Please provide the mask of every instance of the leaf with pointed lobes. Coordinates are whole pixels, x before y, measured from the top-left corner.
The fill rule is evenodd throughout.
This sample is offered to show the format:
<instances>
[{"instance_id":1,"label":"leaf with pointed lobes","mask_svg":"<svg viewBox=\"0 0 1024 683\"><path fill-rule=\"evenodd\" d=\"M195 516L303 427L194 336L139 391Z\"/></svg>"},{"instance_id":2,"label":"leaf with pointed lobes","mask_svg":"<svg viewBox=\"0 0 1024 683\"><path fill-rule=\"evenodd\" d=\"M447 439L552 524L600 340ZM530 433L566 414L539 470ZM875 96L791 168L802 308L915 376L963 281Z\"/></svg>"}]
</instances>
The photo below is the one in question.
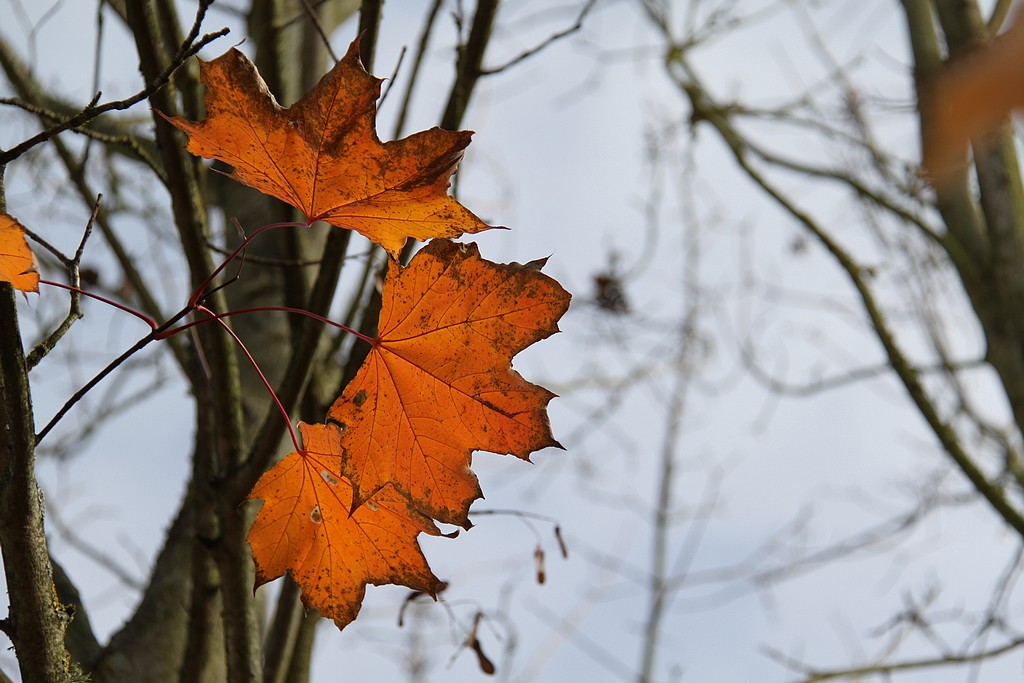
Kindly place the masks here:
<instances>
[{"instance_id":1,"label":"leaf with pointed lobes","mask_svg":"<svg viewBox=\"0 0 1024 683\"><path fill-rule=\"evenodd\" d=\"M549 446L561 447L551 433L546 408L554 394L523 379L510 365L514 354L558 331L557 322L569 307L570 295L556 281L540 272L537 264L496 264L480 258L477 246L436 239L420 250L405 269L391 264L383 289L378 337L358 373L328 412L328 420L344 429L342 473L353 481L355 509L388 483L409 497L415 506L438 521L469 527L468 509L482 493L470 466L474 449L513 455L528 460L531 453Z\"/></svg>"},{"instance_id":2,"label":"leaf with pointed lobes","mask_svg":"<svg viewBox=\"0 0 1024 683\"><path fill-rule=\"evenodd\" d=\"M358 38L334 68L294 105L283 109L275 100L252 62L236 49L201 65L201 78L206 87L207 117L199 123L172 116L167 119L189 136L188 150L196 155L220 160L232 166L231 177L302 210L308 222L320 220L342 228L355 230L383 247L395 259L409 236L421 240L479 232L491 228L448 194L449 182L473 134L467 131L447 131L436 127L396 141L381 143L375 131L376 102L382 81L366 73L359 60Z\"/></svg>"},{"instance_id":3,"label":"leaf with pointed lobes","mask_svg":"<svg viewBox=\"0 0 1024 683\"><path fill-rule=\"evenodd\" d=\"M10 282L17 289L23 292L38 292L39 277L36 262L25 237L24 228L18 221L4 212L0 217L0 281Z\"/></svg>"},{"instance_id":4,"label":"leaf with pointed lobes","mask_svg":"<svg viewBox=\"0 0 1024 683\"><path fill-rule=\"evenodd\" d=\"M352 486L340 473L341 448L339 431L330 425L299 423L304 449L288 455L262 476L248 497L264 501L247 536L256 566L256 588L289 572L300 587L306 608L315 608L342 628L357 617L367 584L398 584L435 596L445 585L431 573L416 539L418 533L440 534L431 520L409 506L408 500L388 487L380 490L350 516Z\"/></svg>"}]
</instances>

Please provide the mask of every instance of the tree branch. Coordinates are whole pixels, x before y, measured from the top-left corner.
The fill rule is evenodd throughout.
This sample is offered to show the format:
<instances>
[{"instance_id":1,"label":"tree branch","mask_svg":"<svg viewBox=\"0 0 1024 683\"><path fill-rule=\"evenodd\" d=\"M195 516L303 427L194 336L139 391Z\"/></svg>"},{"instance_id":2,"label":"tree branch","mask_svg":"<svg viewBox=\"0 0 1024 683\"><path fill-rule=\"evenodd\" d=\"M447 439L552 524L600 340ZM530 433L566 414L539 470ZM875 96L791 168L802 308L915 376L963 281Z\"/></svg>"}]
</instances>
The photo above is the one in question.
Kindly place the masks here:
<instances>
[{"instance_id":1,"label":"tree branch","mask_svg":"<svg viewBox=\"0 0 1024 683\"><path fill-rule=\"evenodd\" d=\"M99 94L87 105L76 114L46 129L8 150L0 151L0 166L5 165L36 146L67 130L81 126L107 112L127 109L150 97L166 85L173 73L188 59L214 40L227 34L229 30L225 28L216 32L205 35L197 41L191 34L172 61L150 81L149 85L128 98L98 104ZM200 3L203 13L210 2Z\"/></svg>"},{"instance_id":2,"label":"tree branch","mask_svg":"<svg viewBox=\"0 0 1024 683\"><path fill-rule=\"evenodd\" d=\"M1001 656L1024 646L1024 638L1016 638L1002 645L974 653L950 654L932 658L925 658L888 663L882 663L846 669L825 671L815 669L770 648L763 648L767 655L791 669L801 672L805 676L800 683L819 683L826 681L845 679L862 679L868 676L884 676L895 673L926 670L951 665L970 664Z\"/></svg>"},{"instance_id":3,"label":"tree branch","mask_svg":"<svg viewBox=\"0 0 1024 683\"><path fill-rule=\"evenodd\" d=\"M18 321L15 289L7 282L0 282L0 346L0 436L0 545L10 604L9 615L2 623L17 652L23 683L63 683L71 679L70 661L64 642L68 619L64 606L55 599L53 577L43 522L43 500L35 476L34 419L31 392ZM3 172L5 167L0 163L0 213L6 211Z\"/></svg>"},{"instance_id":4,"label":"tree branch","mask_svg":"<svg viewBox=\"0 0 1024 683\"><path fill-rule=\"evenodd\" d=\"M676 54L671 62L680 71L674 75L677 85L691 103L695 120L707 122L716 130L745 174L786 212L799 223L829 252L845 273L858 294L876 336L883 348L890 364L916 407L950 458L997 513L1019 534L1024 535L1024 515L1012 505L1001 488L989 479L963 447L956 432L942 417L921 383L917 372L902 351L864 276L864 271L844 248L808 214L798 207L753 166L747 156L749 147L724 114L710 99L682 54Z\"/></svg>"}]
</instances>

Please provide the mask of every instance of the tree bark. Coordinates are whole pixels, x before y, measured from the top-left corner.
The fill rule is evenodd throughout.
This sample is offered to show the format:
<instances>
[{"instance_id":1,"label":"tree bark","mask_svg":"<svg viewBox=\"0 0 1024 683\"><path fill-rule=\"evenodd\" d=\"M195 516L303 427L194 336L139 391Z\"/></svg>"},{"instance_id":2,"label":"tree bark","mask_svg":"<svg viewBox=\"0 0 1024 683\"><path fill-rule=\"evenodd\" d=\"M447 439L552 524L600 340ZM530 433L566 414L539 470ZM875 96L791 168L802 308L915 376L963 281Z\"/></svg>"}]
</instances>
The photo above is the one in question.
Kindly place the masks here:
<instances>
[{"instance_id":1,"label":"tree bark","mask_svg":"<svg viewBox=\"0 0 1024 683\"><path fill-rule=\"evenodd\" d=\"M34 475L34 424L30 391L17 316L16 292L8 282L0 283L0 389L0 533L0 542L11 610L2 625L14 645L24 683L46 683L71 681L70 658L64 646L64 636L69 616L57 598L43 525L43 499Z\"/></svg>"}]
</instances>

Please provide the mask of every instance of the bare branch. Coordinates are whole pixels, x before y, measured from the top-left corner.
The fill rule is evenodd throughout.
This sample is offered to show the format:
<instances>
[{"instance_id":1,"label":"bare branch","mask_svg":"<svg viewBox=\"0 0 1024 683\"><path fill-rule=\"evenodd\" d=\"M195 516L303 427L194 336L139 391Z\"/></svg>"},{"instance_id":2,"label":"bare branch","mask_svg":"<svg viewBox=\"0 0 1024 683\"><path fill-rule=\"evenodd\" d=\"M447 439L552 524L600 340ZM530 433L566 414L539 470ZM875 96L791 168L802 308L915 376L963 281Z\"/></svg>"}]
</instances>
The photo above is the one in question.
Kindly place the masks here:
<instances>
[{"instance_id":1,"label":"bare branch","mask_svg":"<svg viewBox=\"0 0 1024 683\"><path fill-rule=\"evenodd\" d=\"M480 75L485 76L500 73L541 52L548 47L564 38L569 36L581 29L585 18L596 4L596 0L587 0L572 25L547 37L544 41L532 48L526 50L515 57L499 66L481 69Z\"/></svg>"},{"instance_id":2,"label":"bare branch","mask_svg":"<svg viewBox=\"0 0 1024 683\"><path fill-rule=\"evenodd\" d=\"M127 109L145 100L164 86L179 67L188 59L214 40L227 34L227 28L205 35L197 40L198 29L207 8L212 0L202 0L191 32L179 49L178 53L157 77L143 89L128 98L99 104L99 92L90 103L75 115L43 131L8 150L0 152L0 166L5 165L39 144L45 142L64 131L78 127L107 112Z\"/></svg>"},{"instance_id":3,"label":"bare branch","mask_svg":"<svg viewBox=\"0 0 1024 683\"><path fill-rule=\"evenodd\" d=\"M73 289L70 293L70 302L69 311L62 323L48 335L45 339L38 343L26 357L26 364L29 370L36 366L56 345L76 321L83 316L80 307L81 295ZM99 212L102 199L102 193L97 198L77 249L72 259L67 257L47 243L44 245L67 267L70 283L73 287L77 288L81 287L80 270L80 265L86 243L92 232L93 225ZM32 234L32 238L43 243L37 235Z\"/></svg>"},{"instance_id":4,"label":"bare branch","mask_svg":"<svg viewBox=\"0 0 1024 683\"><path fill-rule=\"evenodd\" d=\"M337 63L339 59L330 43L330 40L320 20L317 12L309 0L302 0L304 10L308 18L315 28L322 41L325 48L332 59L333 63Z\"/></svg>"},{"instance_id":5,"label":"bare branch","mask_svg":"<svg viewBox=\"0 0 1024 683\"><path fill-rule=\"evenodd\" d=\"M832 670L818 670L767 646L762 648L766 655L790 669L804 676L800 683L819 683L824 681L861 678L871 675L881 676L896 673L926 670L951 665L961 665L975 663L1004 655L1024 647L1024 638L1015 638L1002 645L976 652L967 652L945 655L937 657L886 663L881 663L846 669Z\"/></svg>"},{"instance_id":6,"label":"bare branch","mask_svg":"<svg viewBox=\"0 0 1024 683\"><path fill-rule=\"evenodd\" d=\"M63 541L115 576L127 587L133 590L141 590L145 588L144 582L130 572L105 551L83 540L65 521L57 506L51 505L47 508L48 516Z\"/></svg>"},{"instance_id":7,"label":"bare branch","mask_svg":"<svg viewBox=\"0 0 1024 683\"><path fill-rule=\"evenodd\" d=\"M922 384L916 371L900 347L889 322L878 303L865 275L866 271L818 222L783 193L754 166L749 158L750 144L733 126L727 114L713 102L684 55L680 53L672 61L677 86L687 97L692 107L694 121L706 121L715 129L730 150L735 161L753 183L759 187L826 249L845 273L858 294L876 336L884 349L889 362L915 405L949 456L1000 516L1019 534L1024 535L1024 514L1013 505L998 484L990 480L962 444L956 431L943 417Z\"/></svg>"},{"instance_id":8,"label":"bare branch","mask_svg":"<svg viewBox=\"0 0 1024 683\"><path fill-rule=\"evenodd\" d=\"M802 384L791 384L770 375L757 361L749 342L743 345L742 355L745 366L755 378L772 391L781 395L797 397L807 397L841 388L890 374L893 370L889 362L857 368L835 375L826 377ZM958 372L986 367L988 365L982 357L978 359L924 366L920 365L914 366L913 372L919 375Z\"/></svg>"}]
</instances>

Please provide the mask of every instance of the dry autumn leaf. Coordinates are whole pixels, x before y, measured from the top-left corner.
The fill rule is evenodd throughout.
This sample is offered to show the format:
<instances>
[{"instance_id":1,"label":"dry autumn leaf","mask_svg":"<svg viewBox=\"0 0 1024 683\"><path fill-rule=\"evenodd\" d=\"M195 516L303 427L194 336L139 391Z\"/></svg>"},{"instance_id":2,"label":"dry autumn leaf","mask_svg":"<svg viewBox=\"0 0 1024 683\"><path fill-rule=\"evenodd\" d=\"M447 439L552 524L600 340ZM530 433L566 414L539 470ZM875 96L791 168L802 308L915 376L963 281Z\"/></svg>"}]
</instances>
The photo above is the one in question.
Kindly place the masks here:
<instances>
[{"instance_id":1,"label":"dry autumn leaf","mask_svg":"<svg viewBox=\"0 0 1024 683\"><path fill-rule=\"evenodd\" d=\"M545 407L554 394L523 379L510 365L513 356L531 344L556 332L558 320L568 308L570 296L557 282L539 271L539 264L495 264L480 258L477 246L434 240L418 253L407 268L389 270L383 291L378 337L359 372L328 412L328 419L343 429L342 473L353 482L356 507L388 483L409 497L419 509L440 521L468 527L468 507L482 494L470 467L472 450L482 450L528 458L530 453L557 444L551 433Z\"/></svg>"},{"instance_id":2,"label":"dry autumn leaf","mask_svg":"<svg viewBox=\"0 0 1024 683\"><path fill-rule=\"evenodd\" d=\"M967 143L983 144L985 137L1006 120L1012 109L1024 107L1024 24L1019 13L1012 26L989 46L980 49L951 66L948 71L927 86L922 94L922 110L931 116L930 126L925 128L924 159L923 165L931 176L941 180L962 164Z\"/></svg>"},{"instance_id":3,"label":"dry autumn leaf","mask_svg":"<svg viewBox=\"0 0 1024 683\"><path fill-rule=\"evenodd\" d=\"M17 289L24 292L38 292L38 286L39 278L35 260L26 240L23 226L11 216L5 213L0 215L0 281L10 282Z\"/></svg>"},{"instance_id":4,"label":"dry autumn leaf","mask_svg":"<svg viewBox=\"0 0 1024 683\"><path fill-rule=\"evenodd\" d=\"M341 629L357 617L367 583L377 585L387 583L403 585L434 596L445 585L432 574L416 540L418 533L440 534L431 520L410 507L408 500L391 489L382 489L350 516L352 487L339 473L341 457L340 433L335 426L300 424L304 449L290 454L262 476L248 497L264 501L248 534L257 570L256 587L289 572L302 590L304 604L332 619Z\"/></svg>"},{"instance_id":5,"label":"dry autumn leaf","mask_svg":"<svg viewBox=\"0 0 1024 683\"><path fill-rule=\"evenodd\" d=\"M408 236L421 240L479 232L490 227L447 194L450 180L472 135L469 131L452 132L436 128L382 144L375 132L376 105L381 81L366 72L358 59L358 40L353 42L344 58L309 92L290 108L280 107L253 65L240 51L233 49L213 61L202 63L201 78L206 87L207 118L198 123L174 117L169 121L189 135L188 151L232 165L234 178L301 210L309 223L318 219L339 227L356 230L397 257Z\"/></svg>"}]
</instances>

